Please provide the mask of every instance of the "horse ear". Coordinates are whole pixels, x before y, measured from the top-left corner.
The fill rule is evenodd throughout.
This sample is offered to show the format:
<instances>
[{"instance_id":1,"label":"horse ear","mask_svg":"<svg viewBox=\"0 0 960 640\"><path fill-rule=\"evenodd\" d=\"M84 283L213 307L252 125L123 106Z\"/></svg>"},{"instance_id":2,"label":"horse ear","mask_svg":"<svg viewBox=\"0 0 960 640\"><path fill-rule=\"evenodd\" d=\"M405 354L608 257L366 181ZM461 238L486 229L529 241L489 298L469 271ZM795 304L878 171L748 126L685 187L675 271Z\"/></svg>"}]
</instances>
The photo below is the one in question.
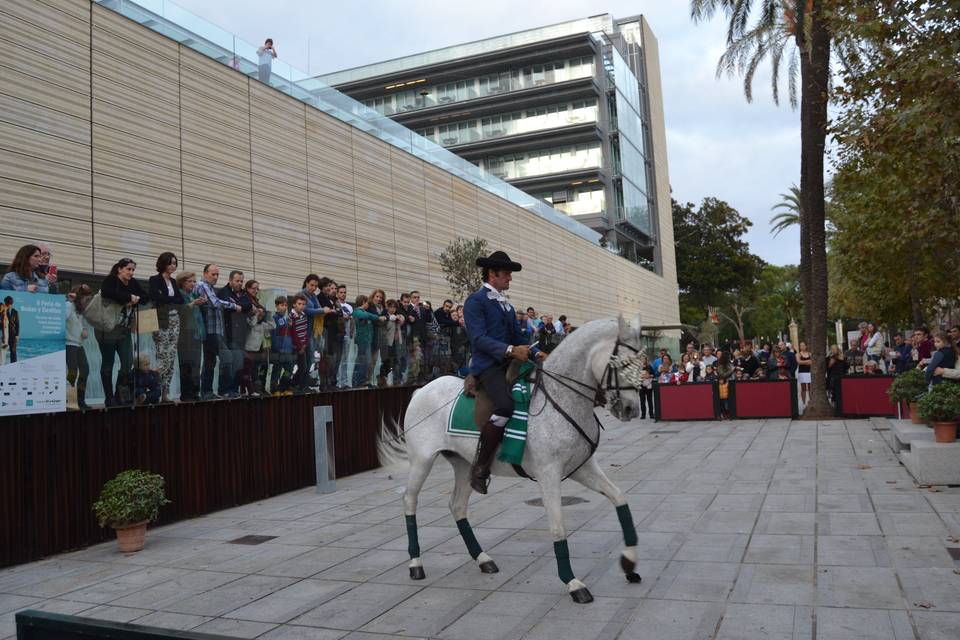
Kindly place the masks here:
<instances>
[{"instance_id":1,"label":"horse ear","mask_svg":"<svg viewBox=\"0 0 960 640\"><path fill-rule=\"evenodd\" d=\"M641 312L638 311L634 318L633 323L633 327L635 330L638 338L642 335L642 321Z\"/></svg>"},{"instance_id":2,"label":"horse ear","mask_svg":"<svg viewBox=\"0 0 960 640\"><path fill-rule=\"evenodd\" d=\"M620 313L617 318L618 322L618 336L624 336L629 326L624 318L622 313Z\"/></svg>"}]
</instances>

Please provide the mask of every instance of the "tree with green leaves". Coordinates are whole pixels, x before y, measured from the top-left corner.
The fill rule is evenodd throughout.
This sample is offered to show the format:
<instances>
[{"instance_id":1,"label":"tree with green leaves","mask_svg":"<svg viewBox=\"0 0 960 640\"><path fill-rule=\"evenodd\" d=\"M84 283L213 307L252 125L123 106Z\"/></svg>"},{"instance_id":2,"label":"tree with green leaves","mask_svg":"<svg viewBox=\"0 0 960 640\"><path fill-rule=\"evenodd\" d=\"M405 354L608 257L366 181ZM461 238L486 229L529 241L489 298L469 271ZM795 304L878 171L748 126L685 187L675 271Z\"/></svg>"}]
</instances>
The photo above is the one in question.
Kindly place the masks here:
<instances>
[{"instance_id":1,"label":"tree with green leaves","mask_svg":"<svg viewBox=\"0 0 960 640\"><path fill-rule=\"evenodd\" d=\"M839 113L832 125L836 146L832 201L836 231L830 241L837 291L831 298L831 306L850 315L882 319L888 323L907 322L921 324L943 304L959 304L960 256L955 239L960 210L960 2L953 0L904 0L880 3L863 0L836 0L833 30L856 45L846 58L833 94Z\"/></svg>"},{"instance_id":2,"label":"tree with green leaves","mask_svg":"<svg viewBox=\"0 0 960 640\"><path fill-rule=\"evenodd\" d=\"M697 326L705 319L707 306L721 306L740 301L741 293L753 284L762 263L759 258L751 253L744 237L751 225L750 221L725 202L714 198L705 198L698 209L692 202L682 205L673 200L673 220L680 300L681 322Z\"/></svg>"},{"instance_id":3,"label":"tree with green leaves","mask_svg":"<svg viewBox=\"0 0 960 640\"><path fill-rule=\"evenodd\" d=\"M761 0L755 13L753 0L691 0L692 18L696 21L711 19L719 10L728 20L727 49L718 63L718 73L740 73L744 79L745 96L749 102L752 98L752 82L757 69L765 60L771 63L774 100L778 101L780 75L785 53L789 50L788 76L791 104L797 105L796 88L797 69L800 82L801 158L800 206L801 282L804 296L808 341L816 352L824 349L827 341L827 298L828 292L825 221L824 167L832 37L825 5L829 0ZM833 414L826 395L824 358L813 358L811 398L804 411L808 417L827 417Z\"/></svg>"},{"instance_id":4,"label":"tree with green leaves","mask_svg":"<svg viewBox=\"0 0 960 640\"><path fill-rule=\"evenodd\" d=\"M480 269L476 265L477 258L488 255L488 242L484 239L478 238L468 239L459 237L446 246L438 258L441 268L453 294L457 298L463 300L483 286Z\"/></svg>"}]
</instances>

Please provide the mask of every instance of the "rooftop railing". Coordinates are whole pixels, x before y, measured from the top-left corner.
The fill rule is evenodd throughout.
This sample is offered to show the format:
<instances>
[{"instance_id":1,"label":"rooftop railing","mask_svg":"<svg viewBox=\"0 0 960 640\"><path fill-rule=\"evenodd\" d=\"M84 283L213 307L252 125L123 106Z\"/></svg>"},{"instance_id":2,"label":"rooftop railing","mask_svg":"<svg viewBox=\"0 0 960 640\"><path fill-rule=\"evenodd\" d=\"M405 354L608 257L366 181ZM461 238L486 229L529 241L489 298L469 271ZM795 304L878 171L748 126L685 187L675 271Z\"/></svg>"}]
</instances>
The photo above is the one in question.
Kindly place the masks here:
<instances>
[{"instance_id":1,"label":"rooftop railing","mask_svg":"<svg viewBox=\"0 0 960 640\"><path fill-rule=\"evenodd\" d=\"M594 244L599 244L600 234L551 208L548 204L523 192L429 140L341 93L278 58L273 60L268 81L269 85L346 123L436 166L563 228ZM93 0L99 4L239 72L258 79L257 47L166 0Z\"/></svg>"}]
</instances>

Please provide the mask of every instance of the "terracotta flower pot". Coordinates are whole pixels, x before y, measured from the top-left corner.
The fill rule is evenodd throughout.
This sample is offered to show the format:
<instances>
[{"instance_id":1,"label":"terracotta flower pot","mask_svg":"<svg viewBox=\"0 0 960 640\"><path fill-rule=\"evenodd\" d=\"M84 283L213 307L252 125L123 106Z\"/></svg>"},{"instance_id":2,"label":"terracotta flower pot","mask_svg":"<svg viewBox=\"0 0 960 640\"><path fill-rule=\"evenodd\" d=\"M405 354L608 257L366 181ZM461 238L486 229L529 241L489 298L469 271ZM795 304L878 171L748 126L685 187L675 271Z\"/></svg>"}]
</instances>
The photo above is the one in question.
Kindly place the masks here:
<instances>
[{"instance_id":1,"label":"terracotta flower pot","mask_svg":"<svg viewBox=\"0 0 960 640\"><path fill-rule=\"evenodd\" d=\"M912 424L925 424L924 420L919 416L918 406L916 402L912 402L908 404Z\"/></svg>"},{"instance_id":2,"label":"terracotta flower pot","mask_svg":"<svg viewBox=\"0 0 960 640\"><path fill-rule=\"evenodd\" d=\"M141 522L120 527L114 527L116 532L119 549L121 553L128 553L140 551L144 548L147 525L147 520Z\"/></svg>"},{"instance_id":3,"label":"terracotta flower pot","mask_svg":"<svg viewBox=\"0 0 960 640\"><path fill-rule=\"evenodd\" d=\"M951 443L956 441L957 433L957 422L931 422L934 430L935 440L938 443Z\"/></svg>"}]
</instances>

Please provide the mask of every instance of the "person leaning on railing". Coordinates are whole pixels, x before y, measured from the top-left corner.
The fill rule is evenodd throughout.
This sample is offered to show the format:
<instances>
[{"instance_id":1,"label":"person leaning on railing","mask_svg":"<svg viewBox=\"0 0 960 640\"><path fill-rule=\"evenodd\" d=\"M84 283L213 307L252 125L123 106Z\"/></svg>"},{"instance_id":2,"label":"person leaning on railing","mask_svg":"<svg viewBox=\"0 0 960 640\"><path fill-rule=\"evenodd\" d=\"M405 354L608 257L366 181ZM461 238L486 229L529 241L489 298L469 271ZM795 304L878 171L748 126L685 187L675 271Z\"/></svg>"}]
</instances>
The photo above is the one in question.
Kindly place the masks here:
<instances>
[{"instance_id":1,"label":"person leaning on railing","mask_svg":"<svg viewBox=\"0 0 960 640\"><path fill-rule=\"evenodd\" d=\"M178 264L177 256L170 252L163 252L158 258L156 264L157 273L149 278L148 285L149 296L156 308L159 330L153 334L157 363L157 369L160 379L162 402L169 402L169 391L173 376L180 330L180 318L179 307L185 303L174 277Z\"/></svg>"},{"instance_id":2,"label":"person leaning on railing","mask_svg":"<svg viewBox=\"0 0 960 640\"><path fill-rule=\"evenodd\" d=\"M207 301L196 289L197 279L194 272L183 272L175 280L184 303L177 308L179 314L180 326L177 345L180 375L180 401L196 401L200 399L201 365L201 350L206 336L204 319L200 307Z\"/></svg>"},{"instance_id":3,"label":"person leaning on railing","mask_svg":"<svg viewBox=\"0 0 960 640\"><path fill-rule=\"evenodd\" d=\"M133 400L133 355L131 330L137 306L149 301L148 294L144 292L134 277L136 264L131 258L123 258L112 267L110 273L102 282L100 292L101 297L123 305L118 324L108 331L96 328L95 333L101 353L101 365L100 374L105 396L105 407L130 404ZM119 371L114 389L112 374L115 357L119 357Z\"/></svg>"}]
</instances>

